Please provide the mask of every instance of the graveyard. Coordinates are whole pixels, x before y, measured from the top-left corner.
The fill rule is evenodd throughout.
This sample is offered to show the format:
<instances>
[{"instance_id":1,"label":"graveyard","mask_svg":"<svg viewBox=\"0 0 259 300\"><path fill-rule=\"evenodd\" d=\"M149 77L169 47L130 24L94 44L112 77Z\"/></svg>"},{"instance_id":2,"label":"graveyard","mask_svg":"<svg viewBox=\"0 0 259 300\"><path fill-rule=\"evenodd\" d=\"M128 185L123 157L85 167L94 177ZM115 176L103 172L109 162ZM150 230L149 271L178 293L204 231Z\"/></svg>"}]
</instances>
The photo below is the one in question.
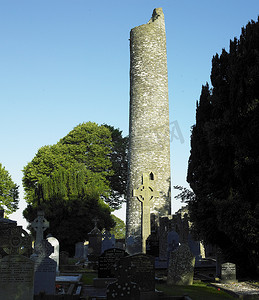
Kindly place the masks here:
<instances>
[{"instance_id":1,"label":"graveyard","mask_svg":"<svg viewBox=\"0 0 259 300\"><path fill-rule=\"evenodd\" d=\"M104 221L95 214L90 221L94 224L87 234L87 238L83 237L73 244L73 252L63 247L58 238L51 233L55 226L49 221L43 209L38 209L36 218L29 223L30 234L13 220L8 219L5 215L4 210L0 210L0 300L123 300L174 300L259 299L259 277L245 272L235 262L235 256L227 255L218 245L203 241L195 234L191 220L189 206L185 205L175 213L171 214L170 142L168 96L168 85L165 22L162 8L155 8L149 22L132 29L130 35L130 96L130 131L128 151L127 203L126 230L124 238L117 238L103 225ZM63 233L64 237L70 229L66 227Z\"/></svg>"},{"instance_id":2,"label":"graveyard","mask_svg":"<svg viewBox=\"0 0 259 300\"><path fill-rule=\"evenodd\" d=\"M101 300L108 299L137 299L142 300L151 299L183 299L187 300L194 299L259 299L259 282L250 280L246 278L237 278L235 264L223 260L213 259L210 252L210 257L204 257L205 250L200 248L200 243L194 241L185 226L176 227L176 231L168 229L167 240L153 242L155 238L146 241L146 253L129 254L126 249L125 242L118 241L107 231L101 232L96 225L89 234L89 241L75 244L74 256L70 258L68 253L59 249L59 243L56 238L44 233L50 225L41 210L31 226L36 231L36 238L32 248L32 238L14 221L4 218L3 211L0 219L1 263L0 299L11 300L11 299L36 300L43 299L47 300L62 299L70 300L77 299ZM166 256L159 256L164 251L166 248ZM179 223L181 212L179 212L177 218ZM186 213L182 223L186 220Z\"/></svg>"}]
</instances>

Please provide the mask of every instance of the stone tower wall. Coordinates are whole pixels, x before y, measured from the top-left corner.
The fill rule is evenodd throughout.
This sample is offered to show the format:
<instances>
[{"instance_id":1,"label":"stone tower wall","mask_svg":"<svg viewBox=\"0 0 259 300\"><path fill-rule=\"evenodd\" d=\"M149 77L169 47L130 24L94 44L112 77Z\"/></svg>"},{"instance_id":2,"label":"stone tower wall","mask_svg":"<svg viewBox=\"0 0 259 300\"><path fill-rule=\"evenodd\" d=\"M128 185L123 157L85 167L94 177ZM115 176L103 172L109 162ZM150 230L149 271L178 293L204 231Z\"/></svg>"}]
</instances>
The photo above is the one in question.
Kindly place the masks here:
<instances>
[{"instance_id":1,"label":"stone tower wall","mask_svg":"<svg viewBox=\"0 0 259 300\"><path fill-rule=\"evenodd\" d=\"M137 189L142 183L142 174L152 172L154 176L153 186L155 190L159 192L159 197L154 198L150 205L150 212L160 216L171 214L170 179L170 144L169 121L168 86L166 45L165 25L163 12L160 7L154 10L151 20L146 24L133 28L130 33L130 122L129 126L130 132L129 158L128 181L127 207L126 220L126 238L133 236L138 245L134 252L141 251L141 204L136 197L131 196L133 189Z\"/></svg>"}]
</instances>

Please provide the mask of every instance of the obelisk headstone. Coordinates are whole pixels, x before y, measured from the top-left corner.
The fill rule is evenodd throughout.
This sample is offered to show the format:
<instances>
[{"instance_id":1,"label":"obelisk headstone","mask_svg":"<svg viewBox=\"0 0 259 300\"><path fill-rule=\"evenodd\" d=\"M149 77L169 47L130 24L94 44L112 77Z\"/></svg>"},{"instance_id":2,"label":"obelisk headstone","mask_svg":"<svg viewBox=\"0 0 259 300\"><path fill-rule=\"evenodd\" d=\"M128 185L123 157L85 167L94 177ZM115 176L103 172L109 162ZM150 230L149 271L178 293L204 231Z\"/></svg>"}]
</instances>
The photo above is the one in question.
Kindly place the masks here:
<instances>
[{"instance_id":1,"label":"obelisk headstone","mask_svg":"<svg viewBox=\"0 0 259 300\"><path fill-rule=\"evenodd\" d=\"M153 12L151 20L146 24L133 28L130 34L130 93L129 156L128 179L127 205L126 220L126 242L134 240L127 249L131 254L139 252L144 252L145 238L142 229L143 224L142 209L143 204L135 192L142 184L142 174L149 174L149 180L157 194L149 204L150 213L160 216L171 214L170 179L170 143L169 120L168 87L166 41L164 17L162 8L156 8Z\"/></svg>"}]
</instances>

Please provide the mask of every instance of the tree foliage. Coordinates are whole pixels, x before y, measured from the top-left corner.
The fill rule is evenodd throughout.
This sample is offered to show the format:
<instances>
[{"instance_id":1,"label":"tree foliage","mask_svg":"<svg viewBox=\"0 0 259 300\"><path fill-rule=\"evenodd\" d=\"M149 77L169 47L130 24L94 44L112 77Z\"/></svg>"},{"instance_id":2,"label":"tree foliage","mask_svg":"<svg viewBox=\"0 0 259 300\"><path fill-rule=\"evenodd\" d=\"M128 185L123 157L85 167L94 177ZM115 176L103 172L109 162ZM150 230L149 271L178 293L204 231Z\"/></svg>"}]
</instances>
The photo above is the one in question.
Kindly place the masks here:
<instances>
[{"instance_id":1,"label":"tree foliage","mask_svg":"<svg viewBox=\"0 0 259 300\"><path fill-rule=\"evenodd\" d=\"M119 144L128 138L122 138L120 131L107 125L99 125L89 122L77 126L56 144L52 146L45 146L39 149L33 160L26 165L23 171L24 173L23 182L25 191L25 195L28 205L24 212L25 218L30 222L36 217L38 209L43 209L46 217L50 222L50 232L57 237L66 249L72 252L72 245L76 242L89 238L87 235L93 227L93 219L98 218L98 227L109 229L113 227L115 223L111 216L111 208L104 201L104 200L114 208L118 208L123 200L123 193L125 188L123 185L126 180L122 175L120 178L122 186L116 187L117 182L116 177L120 176L120 169L127 164L124 160L121 165L113 169L117 162L126 150L123 146L119 149Z\"/></svg>"},{"instance_id":2,"label":"tree foliage","mask_svg":"<svg viewBox=\"0 0 259 300\"><path fill-rule=\"evenodd\" d=\"M126 226L124 221L114 215L112 215L112 217L115 223L115 226L111 229L110 233L114 235L116 239L123 239L125 238L126 230Z\"/></svg>"},{"instance_id":3,"label":"tree foliage","mask_svg":"<svg viewBox=\"0 0 259 300\"><path fill-rule=\"evenodd\" d=\"M229 52L223 49L221 55L216 54L212 61L211 82L213 87L210 91L208 83L202 87L200 99L197 104L196 117L196 124L192 127L191 146L187 180L196 195L188 202L192 221L203 240L219 246L224 251L226 256L231 254L231 258L242 268L248 267L253 268L259 264L259 159L259 23L251 21L243 30L239 40L235 39L230 42L230 48Z\"/></svg>"},{"instance_id":4,"label":"tree foliage","mask_svg":"<svg viewBox=\"0 0 259 300\"><path fill-rule=\"evenodd\" d=\"M19 187L13 182L9 173L1 163L0 164L0 208L5 210L5 212L7 215L12 213L16 211L18 209L19 193L18 189Z\"/></svg>"}]
</instances>

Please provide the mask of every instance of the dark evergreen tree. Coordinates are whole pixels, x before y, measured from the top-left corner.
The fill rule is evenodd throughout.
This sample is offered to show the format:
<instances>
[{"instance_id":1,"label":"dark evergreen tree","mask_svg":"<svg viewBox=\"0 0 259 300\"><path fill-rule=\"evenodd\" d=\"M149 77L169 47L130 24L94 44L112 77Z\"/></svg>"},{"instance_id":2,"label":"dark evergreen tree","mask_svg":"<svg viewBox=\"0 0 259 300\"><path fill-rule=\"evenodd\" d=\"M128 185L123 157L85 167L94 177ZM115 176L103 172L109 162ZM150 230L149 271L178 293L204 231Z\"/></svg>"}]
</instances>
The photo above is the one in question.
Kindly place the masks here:
<instances>
[{"instance_id":1,"label":"dark evergreen tree","mask_svg":"<svg viewBox=\"0 0 259 300\"><path fill-rule=\"evenodd\" d=\"M189 202L190 215L195 229L204 241L218 245L229 259L234 260L243 271L248 270L256 272L256 267L259 267L259 119L259 23L251 21L243 30L239 40L235 39L231 41L229 53L223 49L222 54L214 56L212 61L211 82L213 87L210 92L207 84L202 90L196 113L196 123L193 127L191 139L191 152L189 163L187 180L196 195Z\"/></svg>"}]
</instances>

